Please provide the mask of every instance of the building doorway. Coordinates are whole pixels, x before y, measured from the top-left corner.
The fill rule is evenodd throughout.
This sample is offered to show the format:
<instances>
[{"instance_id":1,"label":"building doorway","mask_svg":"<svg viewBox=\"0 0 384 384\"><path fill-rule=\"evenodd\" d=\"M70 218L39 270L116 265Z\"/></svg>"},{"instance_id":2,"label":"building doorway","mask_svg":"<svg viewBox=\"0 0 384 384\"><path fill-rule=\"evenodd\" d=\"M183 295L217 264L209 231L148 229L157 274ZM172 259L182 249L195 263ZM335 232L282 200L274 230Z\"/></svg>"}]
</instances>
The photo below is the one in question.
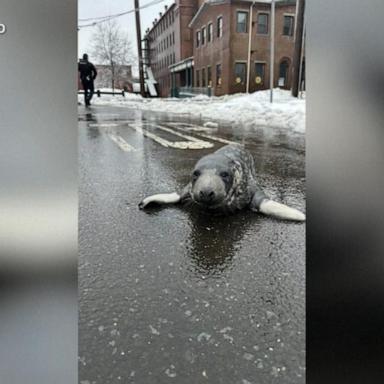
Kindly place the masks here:
<instances>
[{"instance_id":1,"label":"building doorway","mask_svg":"<svg viewBox=\"0 0 384 384\"><path fill-rule=\"evenodd\" d=\"M280 63L279 69L279 73L278 86L282 88L288 88L288 80L289 66L289 62L287 59L283 59Z\"/></svg>"}]
</instances>

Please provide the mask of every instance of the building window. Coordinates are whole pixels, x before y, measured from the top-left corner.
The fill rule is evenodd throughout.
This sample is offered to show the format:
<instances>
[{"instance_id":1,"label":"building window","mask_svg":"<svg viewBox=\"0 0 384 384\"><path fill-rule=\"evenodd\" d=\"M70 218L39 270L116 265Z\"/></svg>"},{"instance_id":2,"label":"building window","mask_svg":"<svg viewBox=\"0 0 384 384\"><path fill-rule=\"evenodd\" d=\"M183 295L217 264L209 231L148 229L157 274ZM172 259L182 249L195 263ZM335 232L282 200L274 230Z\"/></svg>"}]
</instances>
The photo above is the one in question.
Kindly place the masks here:
<instances>
[{"instance_id":1,"label":"building window","mask_svg":"<svg viewBox=\"0 0 384 384\"><path fill-rule=\"evenodd\" d=\"M221 64L217 64L216 67L216 85L220 86L222 81L221 76Z\"/></svg>"},{"instance_id":2,"label":"building window","mask_svg":"<svg viewBox=\"0 0 384 384\"><path fill-rule=\"evenodd\" d=\"M202 75L202 79L201 84L202 82L202 87L205 87L206 85L206 76L205 69L204 67L201 71Z\"/></svg>"},{"instance_id":3,"label":"building window","mask_svg":"<svg viewBox=\"0 0 384 384\"><path fill-rule=\"evenodd\" d=\"M204 27L202 28L201 39L201 44L204 45L206 41L206 28Z\"/></svg>"},{"instance_id":4,"label":"building window","mask_svg":"<svg viewBox=\"0 0 384 384\"><path fill-rule=\"evenodd\" d=\"M217 20L217 36L218 38L222 37L223 31L223 19L222 17L218 17Z\"/></svg>"},{"instance_id":5,"label":"building window","mask_svg":"<svg viewBox=\"0 0 384 384\"><path fill-rule=\"evenodd\" d=\"M261 86L264 84L265 78L265 68L266 64L264 63L255 63L255 81L256 85Z\"/></svg>"},{"instance_id":6,"label":"building window","mask_svg":"<svg viewBox=\"0 0 384 384\"><path fill-rule=\"evenodd\" d=\"M212 73L210 65L208 68L207 66L207 83L208 87L212 87Z\"/></svg>"},{"instance_id":7,"label":"building window","mask_svg":"<svg viewBox=\"0 0 384 384\"><path fill-rule=\"evenodd\" d=\"M236 31L239 33L247 33L248 17L248 13L249 12L239 11L237 13L237 22Z\"/></svg>"},{"instance_id":8,"label":"building window","mask_svg":"<svg viewBox=\"0 0 384 384\"><path fill-rule=\"evenodd\" d=\"M200 45L200 39L201 33L202 32L198 31L196 33L196 47L199 47Z\"/></svg>"},{"instance_id":9,"label":"building window","mask_svg":"<svg viewBox=\"0 0 384 384\"><path fill-rule=\"evenodd\" d=\"M213 26L211 22L209 25L208 23L208 30L207 37L207 41L210 42L212 41L213 33Z\"/></svg>"},{"instance_id":10,"label":"building window","mask_svg":"<svg viewBox=\"0 0 384 384\"><path fill-rule=\"evenodd\" d=\"M173 63L175 63L175 53L173 53Z\"/></svg>"},{"instance_id":11,"label":"building window","mask_svg":"<svg viewBox=\"0 0 384 384\"><path fill-rule=\"evenodd\" d=\"M238 84L245 84L246 76L246 63L235 63L235 83Z\"/></svg>"},{"instance_id":12,"label":"building window","mask_svg":"<svg viewBox=\"0 0 384 384\"><path fill-rule=\"evenodd\" d=\"M196 87L200 87L200 74L199 70L196 70Z\"/></svg>"},{"instance_id":13,"label":"building window","mask_svg":"<svg viewBox=\"0 0 384 384\"><path fill-rule=\"evenodd\" d=\"M172 34L173 46L175 43L175 35L173 31Z\"/></svg>"},{"instance_id":14,"label":"building window","mask_svg":"<svg viewBox=\"0 0 384 384\"><path fill-rule=\"evenodd\" d=\"M257 33L260 34L268 34L268 14L264 13L259 13L257 17Z\"/></svg>"},{"instance_id":15,"label":"building window","mask_svg":"<svg viewBox=\"0 0 384 384\"><path fill-rule=\"evenodd\" d=\"M283 35L288 36L293 36L294 24L294 17L292 16L284 16L283 33Z\"/></svg>"}]
</instances>

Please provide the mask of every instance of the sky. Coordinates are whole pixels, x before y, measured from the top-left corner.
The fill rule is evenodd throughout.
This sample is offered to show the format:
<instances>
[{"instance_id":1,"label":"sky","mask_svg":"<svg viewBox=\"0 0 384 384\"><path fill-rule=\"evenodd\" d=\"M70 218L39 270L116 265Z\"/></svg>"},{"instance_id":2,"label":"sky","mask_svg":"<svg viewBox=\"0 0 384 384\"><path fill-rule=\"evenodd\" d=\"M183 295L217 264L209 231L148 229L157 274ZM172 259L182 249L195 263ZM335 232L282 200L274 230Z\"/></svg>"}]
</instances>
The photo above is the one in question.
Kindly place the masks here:
<instances>
[{"instance_id":1,"label":"sky","mask_svg":"<svg viewBox=\"0 0 384 384\"><path fill-rule=\"evenodd\" d=\"M105 16L134 9L134 0L78 0L78 19L83 19L87 18ZM159 12L164 12L164 6L174 3L174 0L165 0L159 3L140 11L142 37L147 28L152 26L152 22L155 18L159 18ZM135 15L132 13L115 19L127 34L136 55L137 53ZM91 52L92 36L96 27L81 28L78 32L78 54L79 58L84 53ZM155 0L139 0L140 7ZM78 22L79 26L90 23L87 21L79 21ZM92 58L90 54L90 62Z\"/></svg>"}]
</instances>

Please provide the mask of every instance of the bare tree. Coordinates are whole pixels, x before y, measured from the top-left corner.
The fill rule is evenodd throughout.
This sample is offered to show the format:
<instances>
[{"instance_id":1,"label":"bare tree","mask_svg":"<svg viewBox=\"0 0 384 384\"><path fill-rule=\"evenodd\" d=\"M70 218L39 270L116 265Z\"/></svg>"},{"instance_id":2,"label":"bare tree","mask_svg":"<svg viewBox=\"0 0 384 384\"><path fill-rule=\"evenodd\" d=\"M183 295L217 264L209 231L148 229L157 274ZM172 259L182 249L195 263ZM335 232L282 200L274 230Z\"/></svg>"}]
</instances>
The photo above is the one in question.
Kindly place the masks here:
<instances>
[{"instance_id":1,"label":"bare tree","mask_svg":"<svg viewBox=\"0 0 384 384\"><path fill-rule=\"evenodd\" d=\"M95 32L93 36L92 53L93 57L101 64L109 65L111 73L110 79L112 87L114 90L116 81L123 71L123 66L132 64L134 60L131 43L128 38L128 37L121 29L115 20L110 20L106 22L98 24Z\"/></svg>"}]
</instances>

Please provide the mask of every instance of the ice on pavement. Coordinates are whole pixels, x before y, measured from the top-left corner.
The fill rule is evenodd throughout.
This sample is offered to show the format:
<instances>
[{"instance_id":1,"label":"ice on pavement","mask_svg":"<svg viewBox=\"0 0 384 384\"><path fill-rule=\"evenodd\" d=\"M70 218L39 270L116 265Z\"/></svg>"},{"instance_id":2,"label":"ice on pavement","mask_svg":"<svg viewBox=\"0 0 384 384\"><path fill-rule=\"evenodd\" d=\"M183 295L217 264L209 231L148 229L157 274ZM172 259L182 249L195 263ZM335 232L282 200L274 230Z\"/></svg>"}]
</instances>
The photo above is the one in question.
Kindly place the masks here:
<instances>
[{"instance_id":1,"label":"ice on pavement","mask_svg":"<svg viewBox=\"0 0 384 384\"><path fill-rule=\"evenodd\" d=\"M95 105L105 105L124 106L137 109L178 114L188 115L209 120L210 123L217 121L242 124L249 128L265 127L268 126L285 129L297 132L305 132L305 100L292 97L291 92L287 90L276 88L273 93L273 103L270 103L270 90L256 92L249 94L243 94L227 95L219 97L209 97L201 95L191 98L178 99L174 98L152 98L144 99L139 95L135 94L125 93L125 97L108 95L103 95L99 98L95 95L92 101ZM79 95L79 101L82 101L82 95Z\"/></svg>"}]
</instances>

